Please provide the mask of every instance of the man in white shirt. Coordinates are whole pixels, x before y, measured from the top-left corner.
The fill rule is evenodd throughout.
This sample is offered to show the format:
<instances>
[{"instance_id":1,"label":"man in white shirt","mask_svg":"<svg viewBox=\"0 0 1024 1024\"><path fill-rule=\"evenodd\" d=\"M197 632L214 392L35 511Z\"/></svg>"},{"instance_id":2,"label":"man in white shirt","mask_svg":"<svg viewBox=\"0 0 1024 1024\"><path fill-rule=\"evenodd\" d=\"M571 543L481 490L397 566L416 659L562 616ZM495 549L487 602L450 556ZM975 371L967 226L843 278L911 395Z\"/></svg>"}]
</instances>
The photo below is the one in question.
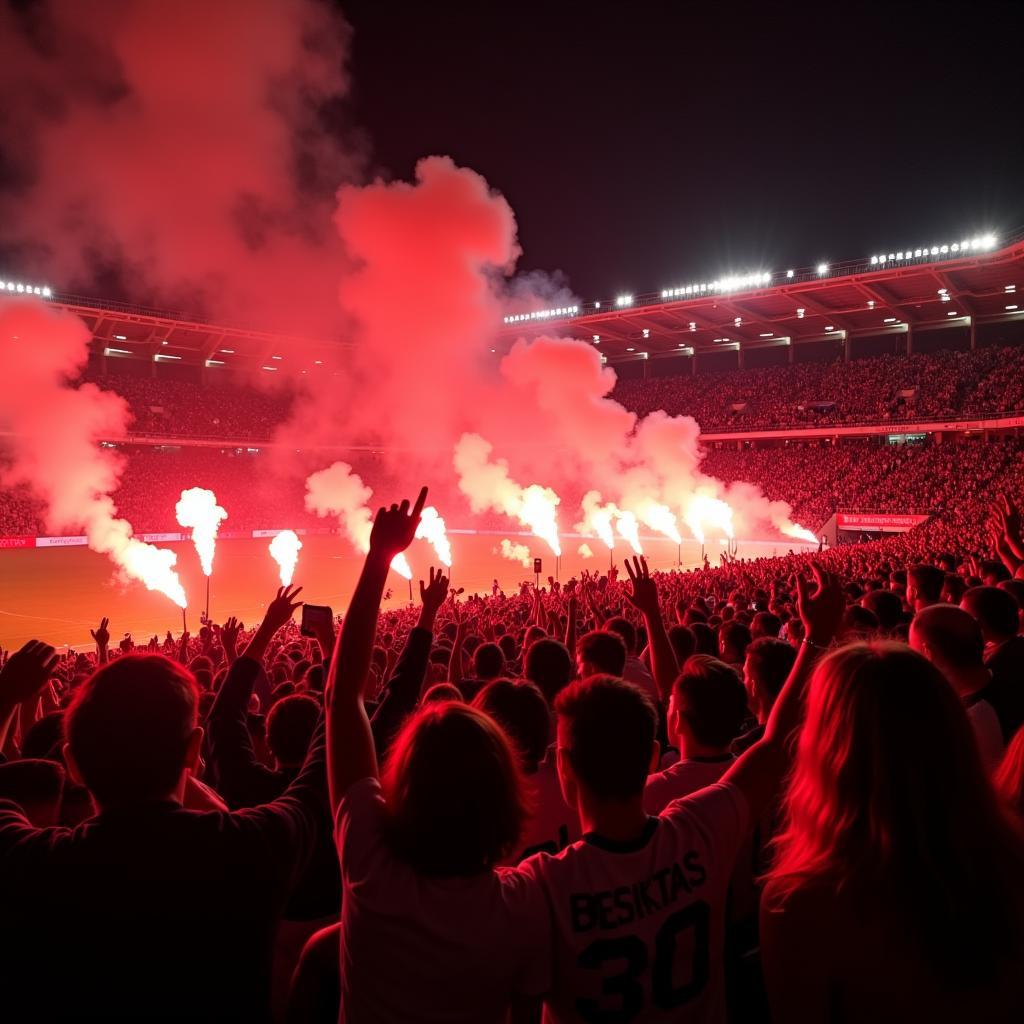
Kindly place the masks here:
<instances>
[{"instance_id":1,"label":"man in white shirt","mask_svg":"<svg viewBox=\"0 0 1024 1024\"><path fill-rule=\"evenodd\" d=\"M578 809L584 838L553 857L542 853L524 862L519 869L534 876L546 893L554 925L554 985L545 1000L545 1021L713 1022L725 1021L724 939L727 893L736 857L755 819L771 801L788 765L788 739L800 720L804 686L814 663L838 630L846 604L837 580L815 570L815 585L799 578L800 605L808 636L768 721L764 738L734 762L719 783L670 804L659 817L648 816L643 805L646 775L657 762L656 711L649 698L633 685L604 675L578 680L558 697L558 771L565 798Z\"/></svg>"}]
</instances>

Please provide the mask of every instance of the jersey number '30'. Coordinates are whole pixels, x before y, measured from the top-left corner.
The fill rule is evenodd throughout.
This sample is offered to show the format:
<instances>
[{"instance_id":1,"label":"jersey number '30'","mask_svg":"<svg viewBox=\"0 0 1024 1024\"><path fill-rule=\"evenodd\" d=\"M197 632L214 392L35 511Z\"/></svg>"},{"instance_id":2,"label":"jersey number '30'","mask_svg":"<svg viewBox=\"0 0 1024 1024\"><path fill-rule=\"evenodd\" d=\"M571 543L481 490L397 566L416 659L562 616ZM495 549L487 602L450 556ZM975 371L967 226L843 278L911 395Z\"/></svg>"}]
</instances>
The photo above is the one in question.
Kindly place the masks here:
<instances>
[{"instance_id":1,"label":"jersey number '30'","mask_svg":"<svg viewBox=\"0 0 1024 1024\"><path fill-rule=\"evenodd\" d=\"M710 971L709 941L710 909L705 901L697 901L668 917L655 936L654 962L651 977L651 1002L659 1009L668 1011L679 1008L700 994L708 982ZM645 997L643 975L648 967L649 955L646 945L636 935L595 941L580 954L577 962L579 969L599 970L612 961L624 963L624 971L604 976L601 991L608 1002L617 997L619 1004L615 1009L603 1008L596 999L581 998L576 1001L577 1013L590 1024L628 1024L643 1010ZM692 930L693 956L688 980L677 986L673 985L674 964L678 937L685 930Z\"/></svg>"}]
</instances>

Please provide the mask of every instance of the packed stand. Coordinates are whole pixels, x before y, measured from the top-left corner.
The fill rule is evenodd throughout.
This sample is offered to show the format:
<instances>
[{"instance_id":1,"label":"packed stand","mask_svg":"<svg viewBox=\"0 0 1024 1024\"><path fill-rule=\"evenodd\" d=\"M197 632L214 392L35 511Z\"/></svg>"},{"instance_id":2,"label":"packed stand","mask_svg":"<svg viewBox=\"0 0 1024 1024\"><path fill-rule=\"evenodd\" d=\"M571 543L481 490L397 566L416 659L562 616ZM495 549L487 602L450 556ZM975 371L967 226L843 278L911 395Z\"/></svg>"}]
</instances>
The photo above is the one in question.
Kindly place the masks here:
<instances>
[{"instance_id":1,"label":"packed stand","mask_svg":"<svg viewBox=\"0 0 1024 1024\"><path fill-rule=\"evenodd\" d=\"M291 395L283 391L263 391L252 388L213 383L202 384L167 379L89 374L82 379L106 390L114 391L126 399L133 415L130 432L171 436L202 437L265 441L270 439L277 427L289 418L291 407Z\"/></svg>"},{"instance_id":2,"label":"packed stand","mask_svg":"<svg viewBox=\"0 0 1024 1024\"><path fill-rule=\"evenodd\" d=\"M281 588L259 624L206 624L199 633L112 643L109 622L97 625L93 655L60 654L39 640L0 657L0 984L6 1019L365 1021L739 1021L1019 1021L1024 1013L1024 539L1016 500L1004 494L982 507L959 555L926 529L877 543L653 576L640 558L616 572L461 600L440 572L421 582L419 606L380 613L391 559L411 543L427 493L377 514L364 567L340 625L329 608L301 606L300 589Z\"/></svg>"},{"instance_id":3,"label":"packed stand","mask_svg":"<svg viewBox=\"0 0 1024 1024\"><path fill-rule=\"evenodd\" d=\"M707 372L678 377L620 380L612 396L641 416L662 408L668 413L694 416L704 432L808 427L813 426L882 423L1016 413L1024 409L1024 347L991 347L966 352L948 350L908 355L888 355L847 361L798 363L764 368Z\"/></svg>"}]
</instances>

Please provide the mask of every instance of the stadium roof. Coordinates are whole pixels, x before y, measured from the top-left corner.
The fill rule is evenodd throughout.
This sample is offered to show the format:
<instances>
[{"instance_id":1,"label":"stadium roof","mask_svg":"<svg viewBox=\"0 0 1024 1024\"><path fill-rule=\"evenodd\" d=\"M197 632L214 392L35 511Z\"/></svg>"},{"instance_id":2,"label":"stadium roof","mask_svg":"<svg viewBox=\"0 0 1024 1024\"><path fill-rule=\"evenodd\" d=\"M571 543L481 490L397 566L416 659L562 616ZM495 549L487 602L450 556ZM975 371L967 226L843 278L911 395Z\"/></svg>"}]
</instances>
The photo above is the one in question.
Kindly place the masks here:
<instances>
[{"instance_id":1,"label":"stadium roof","mask_svg":"<svg viewBox=\"0 0 1024 1024\"><path fill-rule=\"evenodd\" d=\"M680 283L651 292L545 310L529 310L507 315L498 335L499 352L508 348L517 338L543 335L572 336L599 347L609 362L652 359L902 333L909 331L1024 320L1024 230L1009 236L980 235L954 242L893 251L846 262L777 271L756 270L711 281ZM113 357L222 366L251 371L284 369L283 363L298 352L311 366L339 366L350 343L316 340L210 323L183 313L73 295L0 277L0 291L36 294L80 316L93 333L93 351Z\"/></svg>"},{"instance_id":2,"label":"stadium roof","mask_svg":"<svg viewBox=\"0 0 1024 1024\"><path fill-rule=\"evenodd\" d=\"M569 335L598 346L609 362L822 341L1009 320L1024 318L1024 231L999 241L991 236L954 243L883 253L857 261L777 272L757 271L714 281L675 286L655 292L506 317L501 341L510 345L518 336Z\"/></svg>"}]
</instances>

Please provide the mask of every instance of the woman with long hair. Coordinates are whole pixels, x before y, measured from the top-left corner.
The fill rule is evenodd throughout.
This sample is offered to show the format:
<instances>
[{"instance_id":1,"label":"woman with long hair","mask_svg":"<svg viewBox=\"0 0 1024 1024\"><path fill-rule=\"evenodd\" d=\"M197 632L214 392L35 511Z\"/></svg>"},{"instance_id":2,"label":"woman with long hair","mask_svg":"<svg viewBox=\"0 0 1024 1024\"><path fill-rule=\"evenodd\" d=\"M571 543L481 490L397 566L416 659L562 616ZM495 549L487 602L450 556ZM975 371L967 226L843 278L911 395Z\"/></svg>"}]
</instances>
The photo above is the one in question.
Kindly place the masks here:
<instances>
[{"instance_id":1,"label":"woman with long hair","mask_svg":"<svg viewBox=\"0 0 1024 1024\"><path fill-rule=\"evenodd\" d=\"M328 778L343 885L340 937L341 1022L506 1022L510 1010L526 1006L546 990L551 965L549 913L539 888L518 871L499 867L518 847L527 815L518 757L503 729L483 710L455 701L432 702L411 715L391 746L381 779L364 699L380 602L392 558L412 541L427 489L410 513L409 501L379 512L372 528L369 553L346 616L330 672L327 699Z\"/></svg>"},{"instance_id":2,"label":"woman with long hair","mask_svg":"<svg viewBox=\"0 0 1024 1024\"><path fill-rule=\"evenodd\" d=\"M761 928L764 969L775 1018L781 1021L1004 1021L1024 1019L1024 986L1020 985L1024 931L1024 844L1012 818L1004 810L986 776L964 708L940 671L901 643L856 643L829 654L819 665L809 687L806 718L783 808L783 821L762 901Z\"/></svg>"}]
</instances>

